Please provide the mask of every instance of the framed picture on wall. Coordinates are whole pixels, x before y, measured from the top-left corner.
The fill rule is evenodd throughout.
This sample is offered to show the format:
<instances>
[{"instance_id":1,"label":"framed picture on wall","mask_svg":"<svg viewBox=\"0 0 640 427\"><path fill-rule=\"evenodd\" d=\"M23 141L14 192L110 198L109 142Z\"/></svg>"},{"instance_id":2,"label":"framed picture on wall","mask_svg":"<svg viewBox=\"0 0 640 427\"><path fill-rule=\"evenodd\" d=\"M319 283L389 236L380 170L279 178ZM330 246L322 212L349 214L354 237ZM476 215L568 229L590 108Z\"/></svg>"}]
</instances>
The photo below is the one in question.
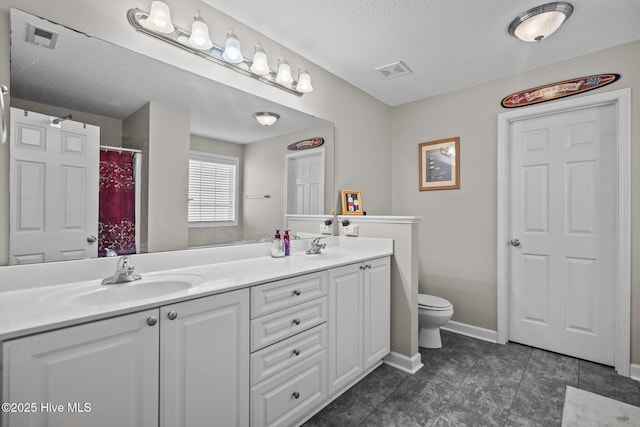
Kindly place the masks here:
<instances>
[{"instance_id":1,"label":"framed picture on wall","mask_svg":"<svg viewBox=\"0 0 640 427\"><path fill-rule=\"evenodd\" d=\"M445 139L423 143L419 144L419 191L433 190L456 189L460 189L460 150L459 146L460 138L456 137Z\"/></svg>"},{"instance_id":2,"label":"framed picture on wall","mask_svg":"<svg viewBox=\"0 0 640 427\"><path fill-rule=\"evenodd\" d=\"M341 190L342 210L342 215L363 215L362 197L360 191L352 190Z\"/></svg>"}]
</instances>

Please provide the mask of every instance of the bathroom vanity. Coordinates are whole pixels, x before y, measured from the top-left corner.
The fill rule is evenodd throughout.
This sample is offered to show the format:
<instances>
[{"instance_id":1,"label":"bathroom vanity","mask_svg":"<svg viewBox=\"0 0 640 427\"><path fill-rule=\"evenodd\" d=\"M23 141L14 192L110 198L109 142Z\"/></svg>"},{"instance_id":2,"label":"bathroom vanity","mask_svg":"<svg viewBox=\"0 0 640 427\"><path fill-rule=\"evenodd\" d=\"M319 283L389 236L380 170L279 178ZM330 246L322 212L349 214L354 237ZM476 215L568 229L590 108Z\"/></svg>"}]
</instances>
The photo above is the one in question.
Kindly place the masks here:
<instances>
[{"instance_id":1,"label":"bathroom vanity","mask_svg":"<svg viewBox=\"0 0 640 427\"><path fill-rule=\"evenodd\" d=\"M130 258L151 288L173 283L189 283L189 288L171 289L169 294L147 298L128 290L121 296L105 296L98 279L0 292L0 338L2 342L2 401L13 405L2 413L2 426L44 425L123 426L287 426L302 423L376 367L390 351L390 256L394 250L391 239L330 238L328 248L322 254L307 256L300 250L283 259L268 258L268 244L249 245L242 256L236 247L175 252L170 262L167 254L148 254ZM17 266L15 277L23 275L30 266ZM96 265L115 260L90 260ZM42 271L46 266L32 266L33 271ZM159 265L173 268L160 271ZM0 279L8 277L5 269Z\"/></svg>"}]
</instances>

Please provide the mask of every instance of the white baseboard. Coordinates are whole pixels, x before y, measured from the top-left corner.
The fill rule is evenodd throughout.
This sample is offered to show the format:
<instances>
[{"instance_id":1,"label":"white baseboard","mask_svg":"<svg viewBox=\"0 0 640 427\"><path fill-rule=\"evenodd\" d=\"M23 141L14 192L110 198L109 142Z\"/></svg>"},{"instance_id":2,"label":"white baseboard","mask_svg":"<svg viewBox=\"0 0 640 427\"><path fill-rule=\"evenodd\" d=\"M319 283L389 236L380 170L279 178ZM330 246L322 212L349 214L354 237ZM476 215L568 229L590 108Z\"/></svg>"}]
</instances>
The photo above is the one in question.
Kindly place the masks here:
<instances>
[{"instance_id":1,"label":"white baseboard","mask_svg":"<svg viewBox=\"0 0 640 427\"><path fill-rule=\"evenodd\" d=\"M497 332L492 330L487 329L462 323L454 321L449 321L444 325L440 327L441 329L467 336L494 343L497 343Z\"/></svg>"},{"instance_id":2,"label":"white baseboard","mask_svg":"<svg viewBox=\"0 0 640 427\"><path fill-rule=\"evenodd\" d=\"M635 380L640 381L640 365L638 364L631 364L630 367L630 377Z\"/></svg>"},{"instance_id":3,"label":"white baseboard","mask_svg":"<svg viewBox=\"0 0 640 427\"><path fill-rule=\"evenodd\" d=\"M421 355L418 351L414 356L410 357L394 352L390 352L384 359L384 363L393 367L409 373L414 374L424 366L421 362Z\"/></svg>"}]
</instances>

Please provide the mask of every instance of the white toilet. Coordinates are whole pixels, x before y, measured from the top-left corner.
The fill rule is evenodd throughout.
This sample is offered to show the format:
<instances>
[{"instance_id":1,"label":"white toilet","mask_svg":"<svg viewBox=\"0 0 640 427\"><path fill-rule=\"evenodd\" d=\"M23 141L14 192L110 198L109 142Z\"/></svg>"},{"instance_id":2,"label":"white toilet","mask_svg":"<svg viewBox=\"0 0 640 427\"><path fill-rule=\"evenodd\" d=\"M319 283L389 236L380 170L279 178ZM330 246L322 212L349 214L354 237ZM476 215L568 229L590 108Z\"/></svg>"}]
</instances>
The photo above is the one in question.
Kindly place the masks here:
<instances>
[{"instance_id":1,"label":"white toilet","mask_svg":"<svg viewBox=\"0 0 640 427\"><path fill-rule=\"evenodd\" d=\"M451 318L454 312L452 303L443 298L426 294L419 294L418 299L419 323L419 346L433 349L442 347L442 343L439 328Z\"/></svg>"}]
</instances>

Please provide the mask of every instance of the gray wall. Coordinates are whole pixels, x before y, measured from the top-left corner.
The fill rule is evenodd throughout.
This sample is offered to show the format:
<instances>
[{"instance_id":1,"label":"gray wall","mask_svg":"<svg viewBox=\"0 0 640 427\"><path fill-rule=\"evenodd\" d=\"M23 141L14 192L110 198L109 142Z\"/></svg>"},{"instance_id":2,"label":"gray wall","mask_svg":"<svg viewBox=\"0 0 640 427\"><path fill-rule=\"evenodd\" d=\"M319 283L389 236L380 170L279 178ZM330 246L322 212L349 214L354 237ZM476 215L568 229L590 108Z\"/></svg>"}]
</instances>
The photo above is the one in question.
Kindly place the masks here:
<instances>
[{"instance_id":1,"label":"gray wall","mask_svg":"<svg viewBox=\"0 0 640 427\"><path fill-rule=\"evenodd\" d=\"M500 106L501 99L510 93L548 83L598 73L621 73L620 81L590 94L628 87L632 87L632 240L632 363L640 363L640 271L635 267L640 265L640 194L636 188L640 174L640 115L640 40L528 72L514 75L464 89L393 108L391 117L392 169L392 205L394 215L417 215L425 217L420 226L420 291L434 294L450 300L455 308L453 320L492 330L497 328L496 302L497 296L496 282L497 190L497 115L507 110ZM456 136L460 136L461 186L460 190L418 192L418 143Z\"/></svg>"}]
</instances>

